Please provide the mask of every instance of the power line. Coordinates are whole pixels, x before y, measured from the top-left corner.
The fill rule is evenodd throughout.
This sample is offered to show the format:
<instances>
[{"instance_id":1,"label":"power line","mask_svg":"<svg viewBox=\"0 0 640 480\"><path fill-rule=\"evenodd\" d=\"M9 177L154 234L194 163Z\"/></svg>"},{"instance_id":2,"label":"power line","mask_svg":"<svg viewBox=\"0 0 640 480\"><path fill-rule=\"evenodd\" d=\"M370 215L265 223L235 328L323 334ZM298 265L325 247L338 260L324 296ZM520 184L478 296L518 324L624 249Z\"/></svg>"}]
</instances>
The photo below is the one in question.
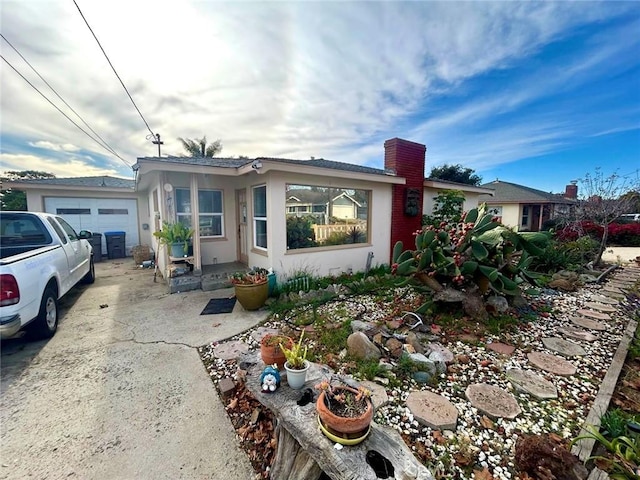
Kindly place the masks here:
<instances>
[{"instance_id":1,"label":"power line","mask_svg":"<svg viewBox=\"0 0 640 480\"><path fill-rule=\"evenodd\" d=\"M155 133L151 129L141 112L135 103L131 95L123 82L117 72L105 51L97 37L89 24L77 3L76 0L73 1L85 23L95 39L109 64L131 101L149 131L154 138L157 138Z\"/></svg>"},{"instance_id":2,"label":"power line","mask_svg":"<svg viewBox=\"0 0 640 480\"><path fill-rule=\"evenodd\" d=\"M38 76L53 92L84 124L87 128L99 138L102 142L101 146L107 149L115 156L126 162L88 123L83 119L81 115L66 102L62 97L42 76L18 50L1 32L0 37L9 45Z\"/></svg>"},{"instance_id":3,"label":"power line","mask_svg":"<svg viewBox=\"0 0 640 480\"><path fill-rule=\"evenodd\" d=\"M92 136L81 127L72 119L56 105L48 98L35 86L21 73L6 59L1 54L0 57L6 63L26 82L48 102L75 126L86 135L103 148L111 153L113 153ZM118 157L128 168L132 168L122 157L118 156Z\"/></svg>"}]
</instances>

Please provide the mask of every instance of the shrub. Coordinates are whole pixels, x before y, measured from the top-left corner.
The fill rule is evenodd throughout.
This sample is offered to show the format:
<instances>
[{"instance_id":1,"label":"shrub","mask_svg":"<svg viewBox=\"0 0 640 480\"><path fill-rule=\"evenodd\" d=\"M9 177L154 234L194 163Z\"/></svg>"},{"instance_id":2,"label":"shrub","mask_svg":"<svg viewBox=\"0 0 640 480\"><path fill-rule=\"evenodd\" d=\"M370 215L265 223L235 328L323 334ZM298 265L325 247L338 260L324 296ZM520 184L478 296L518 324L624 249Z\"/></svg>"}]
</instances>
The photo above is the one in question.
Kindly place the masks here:
<instances>
[{"instance_id":1,"label":"shrub","mask_svg":"<svg viewBox=\"0 0 640 480\"><path fill-rule=\"evenodd\" d=\"M312 226L312 218L306 217L301 217L289 216L287 219L287 248L293 249L313 247L317 245L314 232Z\"/></svg>"}]
</instances>

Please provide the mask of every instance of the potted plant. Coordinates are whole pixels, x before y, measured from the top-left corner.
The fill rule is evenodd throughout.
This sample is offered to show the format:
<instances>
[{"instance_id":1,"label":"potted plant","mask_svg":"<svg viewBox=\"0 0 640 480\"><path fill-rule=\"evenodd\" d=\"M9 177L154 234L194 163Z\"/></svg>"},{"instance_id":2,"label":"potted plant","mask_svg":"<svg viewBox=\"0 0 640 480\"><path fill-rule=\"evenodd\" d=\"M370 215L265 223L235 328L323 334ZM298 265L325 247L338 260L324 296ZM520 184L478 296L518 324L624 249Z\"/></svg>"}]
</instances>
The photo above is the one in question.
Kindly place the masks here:
<instances>
[{"instance_id":1,"label":"potted plant","mask_svg":"<svg viewBox=\"0 0 640 480\"><path fill-rule=\"evenodd\" d=\"M322 432L333 441L346 445L354 445L364 441L370 430L370 426L374 412L370 391L361 386L357 389L345 385L333 386L328 380L324 380L315 387L321 391L316 404L316 409L318 413L318 422Z\"/></svg>"},{"instance_id":2,"label":"potted plant","mask_svg":"<svg viewBox=\"0 0 640 480\"><path fill-rule=\"evenodd\" d=\"M279 345L283 345L287 347L292 347L294 343L292 339L286 335L276 334L267 334L261 339L260 346L261 358L266 365L275 365L280 369L282 369L286 360L285 355Z\"/></svg>"},{"instance_id":3,"label":"potted plant","mask_svg":"<svg viewBox=\"0 0 640 480\"><path fill-rule=\"evenodd\" d=\"M194 231L184 224L180 222L170 223L165 221L163 224L162 229L153 233L160 243L170 246L170 257L185 257L188 250L188 241L192 238Z\"/></svg>"},{"instance_id":4,"label":"potted plant","mask_svg":"<svg viewBox=\"0 0 640 480\"><path fill-rule=\"evenodd\" d=\"M229 280L234 286L236 297L245 310L256 310L264 305L268 297L268 270L261 268L255 268L248 272L237 272L229 276Z\"/></svg>"},{"instance_id":5,"label":"potted plant","mask_svg":"<svg viewBox=\"0 0 640 480\"><path fill-rule=\"evenodd\" d=\"M304 331L302 331L298 342L289 347L287 347L280 343L280 348L285 356L286 360L284 367L287 373L287 384L293 389L299 390L304 386L306 379L306 374L310 367L310 363L306 359L308 346L303 347L302 343L304 335Z\"/></svg>"}]
</instances>

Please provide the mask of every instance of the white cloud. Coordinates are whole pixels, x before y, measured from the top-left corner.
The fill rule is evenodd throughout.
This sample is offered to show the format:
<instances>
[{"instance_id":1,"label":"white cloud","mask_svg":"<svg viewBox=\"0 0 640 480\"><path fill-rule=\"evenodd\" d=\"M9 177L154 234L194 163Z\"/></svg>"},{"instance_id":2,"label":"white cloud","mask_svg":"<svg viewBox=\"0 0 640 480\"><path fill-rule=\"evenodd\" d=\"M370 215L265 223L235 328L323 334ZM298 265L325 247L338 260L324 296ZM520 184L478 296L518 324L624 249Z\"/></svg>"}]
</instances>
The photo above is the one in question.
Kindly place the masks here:
<instances>
[{"instance_id":1,"label":"white cloud","mask_svg":"<svg viewBox=\"0 0 640 480\"><path fill-rule=\"evenodd\" d=\"M256 3L234 2L81 2L81 8L153 131L162 134L164 154L182 154L177 137L208 137L210 141L221 138L225 155L322 157L367 164L382 156L383 139L399 136L428 143L429 153L441 158L463 158L483 163L514 160L530 149L542 151L563 143L563 129L549 134L553 119L538 128L523 120L514 128L487 127L481 138L497 141L505 149L497 156L491 144L473 137L473 129L494 116L511 112L575 81L583 81L617 51L616 44L605 38L590 48L594 55L550 76L458 103L445 110L432 110L434 101L444 95L457 96L467 80L509 67L571 32L573 27L617 16L625 4L582 4L555 2L388 2ZM156 156L156 148L146 137L150 134L111 70L72 2L3 1L3 33L51 84L130 165L139 156ZM68 152L81 150L105 155L105 151L65 119L16 75L2 65L2 134L36 147ZM53 100L54 96L4 44L3 54ZM112 158L106 170L131 173L119 160ZM50 160L32 153L23 159L49 165ZM480 144L488 149L482 156L478 151ZM59 108L74 117L58 100Z\"/></svg>"},{"instance_id":2,"label":"white cloud","mask_svg":"<svg viewBox=\"0 0 640 480\"><path fill-rule=\"evenodd\" d=\"M0 153L0 162L3 172L10 171L15 171L32 170L50 173L60 178L71 177L98 176L106 175L115 176L124 176L114 169L97 167L89 165L85 160L76 157L61 161L57 159L48 159L34 155L22 154L14 154Z\"/></svg>"}]
</instances>

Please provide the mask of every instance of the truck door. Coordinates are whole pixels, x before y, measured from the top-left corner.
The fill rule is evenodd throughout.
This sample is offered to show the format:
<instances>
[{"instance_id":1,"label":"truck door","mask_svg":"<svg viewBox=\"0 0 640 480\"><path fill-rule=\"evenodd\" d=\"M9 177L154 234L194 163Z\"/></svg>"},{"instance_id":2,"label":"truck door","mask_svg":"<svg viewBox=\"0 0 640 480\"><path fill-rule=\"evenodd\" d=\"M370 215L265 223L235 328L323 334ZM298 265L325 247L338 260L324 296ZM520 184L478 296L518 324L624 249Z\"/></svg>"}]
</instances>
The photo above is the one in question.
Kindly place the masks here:
<instances>
[{"instance_id":1,"label":"truck door","mask_svg":"<svg viewBox=\"0 0 640 480\"><path fill-rule=\"evenodd\" d=\"M89 257L86 252L82 250L83 245L74 229L63 219L60 217L55 217L55 219L63 230L69 241L65 244L63 246L67 254L69 273L70 286L65 280L65 290L76 284L84 275L87 269L87 268L83 265L89 261Z\"/></svg>"}]
</instances>

